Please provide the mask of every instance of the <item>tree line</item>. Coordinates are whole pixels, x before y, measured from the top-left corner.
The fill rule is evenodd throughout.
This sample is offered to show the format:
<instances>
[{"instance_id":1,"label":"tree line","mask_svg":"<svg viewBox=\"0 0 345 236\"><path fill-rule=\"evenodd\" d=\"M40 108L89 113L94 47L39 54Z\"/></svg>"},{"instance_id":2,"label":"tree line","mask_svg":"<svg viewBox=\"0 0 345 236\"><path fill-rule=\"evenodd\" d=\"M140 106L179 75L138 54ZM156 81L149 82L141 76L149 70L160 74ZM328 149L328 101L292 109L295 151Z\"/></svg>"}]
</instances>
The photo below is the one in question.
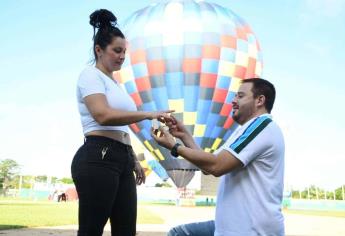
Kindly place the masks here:
<instances>
[{"instance_id":1,"label":"tree line","mask_svg":"<svg viewBox=\"0 0 345 236\"><path fill-rule=\"evenodd\" d=\"M34 183L40 182L43 183L48 183L48 177L51 184L59 183L72 184L73 182L72 178L67 178L49 177L46 175L40 175L36 176L32 175L20 175L20 166L15 160L9 159L0 160L0 194L5 194L10 189L28 188L32 188Z\"/></svg>"},{"instance_id":2,"label":"tree line","mask_svg":"<svg viewBox=\"0 0 345 236\"><path fill-rule=\"evenodd\" d=\"M6 193L10 189L28 188L32 188L33 184L37 182L46 183L48 182L48 175L41 175L37 176L29 175L23 175L25 176L19 174L20 169L20 165L14 160L10 159L0 160L0 193ZM320 199L345 200L345 192L344 194L345 185L340 186L332 191L326 191L325 189L312 185L302 190L291 190L291 197L299 199ZM73 180L70 178L65 178L49 177L50 178L49 182L52 184L59 183L72 184ZM162 187L161 185L156 187Z\"/></svg>"},{"instance_id":3,"label":"tree line","mask_svg":"<svg viewBox=\"0 0 345 236\"><path fill-rule=\"evenodd\" d=\"M323 199L328 200L326 199L335 200L345 200L345 185L340 186L332 191L328 191L322 188L318 187L314 185L310 185L312 186L307 187L302 190L292 190L291 192L291 196L292 198L301 199L312 199L321 200Z\"/></svg>"}]
</instances>

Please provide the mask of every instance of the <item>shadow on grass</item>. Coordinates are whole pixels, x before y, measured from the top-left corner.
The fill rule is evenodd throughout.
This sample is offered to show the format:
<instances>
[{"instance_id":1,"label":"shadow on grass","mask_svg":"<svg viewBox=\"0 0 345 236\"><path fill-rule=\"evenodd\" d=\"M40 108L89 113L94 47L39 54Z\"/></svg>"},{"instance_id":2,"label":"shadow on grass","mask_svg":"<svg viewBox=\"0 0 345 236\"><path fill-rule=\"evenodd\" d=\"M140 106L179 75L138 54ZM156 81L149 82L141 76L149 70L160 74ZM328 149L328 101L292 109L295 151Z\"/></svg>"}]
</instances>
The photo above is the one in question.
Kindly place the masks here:
<instances>
[{"instance_id":1,"label":"shadow on grass","mask_svg":"<svg viewBox=\"0 0 345 236\"><path fill-rule=\"evenodd\" d=\"M16 229L25 228L28 226L20 225L10 225L0 224L0 231L3 230L12 229Z\"/></svg>"},{"instance_id":2,"label":"shadow on grass","mask_svg":"<svg viewBox=\"0 0 345 236\"><path fill-rule=\"evenodd\" d=\"M29 228L14 229L15 226L11 225L12 229L10 230L0 230L0 236L26 236L30 235L37 236L50 236L54 235L59 236L73 236L77 235L77 231L75 230L59 229ZM138 231L137 236L165 236L168 234L165 232L152 232L146 231L144 232L139 232ZM104 231L103 236L111 236L111 233L108 231ZM300 236L311 236L309 235L297 235ZM286 235L289 236L298 236L296 235ZM5 225L0 225L0 227L3 226ZM21 227L23 226L19 226L17 227Z\"/></svg>"},{"instance_id":3,"label":"shadow on grass","mask_svg":"<svg viewBox=\"0 0 345 236\"><path fill-rule=\"evenodd\" d=\"M14 225L0 225L0 235L3 236L25 236L29 235L42 236L50 236L54 235L61 236L73 236L77 235L77 231L75 230L55 229L33 228L22 228L26 226ZM138 231L137 236L166 236L166 232L139 232ZM111 233L108 231L104 231L103 236L111 236ZM4 228L7 226L11 228L12 229Z\"/></svg>"}]
</instances>

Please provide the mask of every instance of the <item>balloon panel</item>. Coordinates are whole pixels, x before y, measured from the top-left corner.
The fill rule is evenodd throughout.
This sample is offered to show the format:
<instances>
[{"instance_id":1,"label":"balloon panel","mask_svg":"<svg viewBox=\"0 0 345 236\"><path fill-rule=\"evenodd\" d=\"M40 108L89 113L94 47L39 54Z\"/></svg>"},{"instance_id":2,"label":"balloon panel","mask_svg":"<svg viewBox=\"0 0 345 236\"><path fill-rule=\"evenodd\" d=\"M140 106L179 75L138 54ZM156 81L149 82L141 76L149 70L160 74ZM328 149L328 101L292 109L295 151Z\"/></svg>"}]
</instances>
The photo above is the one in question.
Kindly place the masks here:
<instances>
[{"instance_id":1,"label":"balloon panel","mask_svg":"<svg viewBox=\"0 0 345 236\"><path fill-rule=\"evenodd\" d=\"M176 0L167 2L158 3L138 11L128 18L124 26L124 32L128 41L128 46L126 59L122 69L114 74L134 100L139 110L151 111L172 109L176 111L175 115L183 120L198 144L206 151L212 152L222 145L237 126L231 118L232 102L242 79L254 77L260 77L262 68L262 56L257 39L247 23L230 10L204 1L184 0ZM155 143L150 135L151 122L147 120L131 125L131 128L145 146L160 162L166 170L197 170L195 166L184 160L171 157L169 152Z\"/></svg>"},{"instance_id":2,"label":"balloon panel","mask_svg":"<svg viewBox=\"0 0 345 236\"><path fill-rule=\"evenodd\" d=\"M150 160L149 159L148 164L153 171L164 181L166 181L169 177L167 173L163 167L161 166L157 160Z\"/></svg>"}]
</instances>

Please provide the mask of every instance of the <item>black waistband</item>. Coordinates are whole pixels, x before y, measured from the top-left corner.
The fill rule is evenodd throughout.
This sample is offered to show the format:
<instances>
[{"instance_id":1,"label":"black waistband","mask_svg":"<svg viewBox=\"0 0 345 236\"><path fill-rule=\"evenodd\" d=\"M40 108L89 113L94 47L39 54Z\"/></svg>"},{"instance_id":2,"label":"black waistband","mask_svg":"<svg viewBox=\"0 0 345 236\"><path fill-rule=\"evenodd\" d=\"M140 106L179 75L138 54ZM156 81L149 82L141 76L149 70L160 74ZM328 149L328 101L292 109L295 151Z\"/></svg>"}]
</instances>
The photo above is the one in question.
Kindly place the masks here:
<instances>
[{"instance_id":1,"label":"black waistband","mask_svg":"<svg viewBox=\"0 0 345 236\"><path fill-rule=\"evenodd\" d=\"M89 142L105 144L111 146L120 146L126 148L132 149L132 146L130 145L125 144L116 140L103 136L90 135L85 137L85 143Z\"/></svg>"}]
</instances>

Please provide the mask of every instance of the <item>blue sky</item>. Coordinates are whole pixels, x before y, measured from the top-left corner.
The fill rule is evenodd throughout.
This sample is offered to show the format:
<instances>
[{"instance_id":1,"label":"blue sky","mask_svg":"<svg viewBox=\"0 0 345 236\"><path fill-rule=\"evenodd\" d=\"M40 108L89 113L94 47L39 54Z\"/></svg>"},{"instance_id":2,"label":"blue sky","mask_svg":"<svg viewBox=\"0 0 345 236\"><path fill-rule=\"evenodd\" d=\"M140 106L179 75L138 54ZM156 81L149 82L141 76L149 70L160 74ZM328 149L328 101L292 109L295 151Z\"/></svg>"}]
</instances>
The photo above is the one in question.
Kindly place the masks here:
<instances>
[{"instance_id":1,"label":"blue sky","mask_svg":"<svg viewBox=\"0 0 345 236\"><path fill-rule=\"evenodd\" d=\"M18 161L22 166L22 174L44 174L60 176L69 176L72 157L83 140L75 96L75 85L79 74L91 58L93 29L88 23L90 13L99 8L106 8L113 11L118 18L120 24L135 11L157 1L142 0L138 1L43 1L5 0L0 2L0 65L1 69L0 88L0 122L1 138L0 159L10 158ZM273 113L275 119L283 129L286 141L286 185L301 186L308 184L315 184L331 188L344 183L345 152L343 147L344 143L342 136L345 131L342 121L344 116L345 86L343 71L345 66L345 0L283 0L279 1L227 0L210 1L232 10L250 24L260 43L264 59L263 77L273 82L277 90L277 98Z\"/></svg>"}]
</instances>

